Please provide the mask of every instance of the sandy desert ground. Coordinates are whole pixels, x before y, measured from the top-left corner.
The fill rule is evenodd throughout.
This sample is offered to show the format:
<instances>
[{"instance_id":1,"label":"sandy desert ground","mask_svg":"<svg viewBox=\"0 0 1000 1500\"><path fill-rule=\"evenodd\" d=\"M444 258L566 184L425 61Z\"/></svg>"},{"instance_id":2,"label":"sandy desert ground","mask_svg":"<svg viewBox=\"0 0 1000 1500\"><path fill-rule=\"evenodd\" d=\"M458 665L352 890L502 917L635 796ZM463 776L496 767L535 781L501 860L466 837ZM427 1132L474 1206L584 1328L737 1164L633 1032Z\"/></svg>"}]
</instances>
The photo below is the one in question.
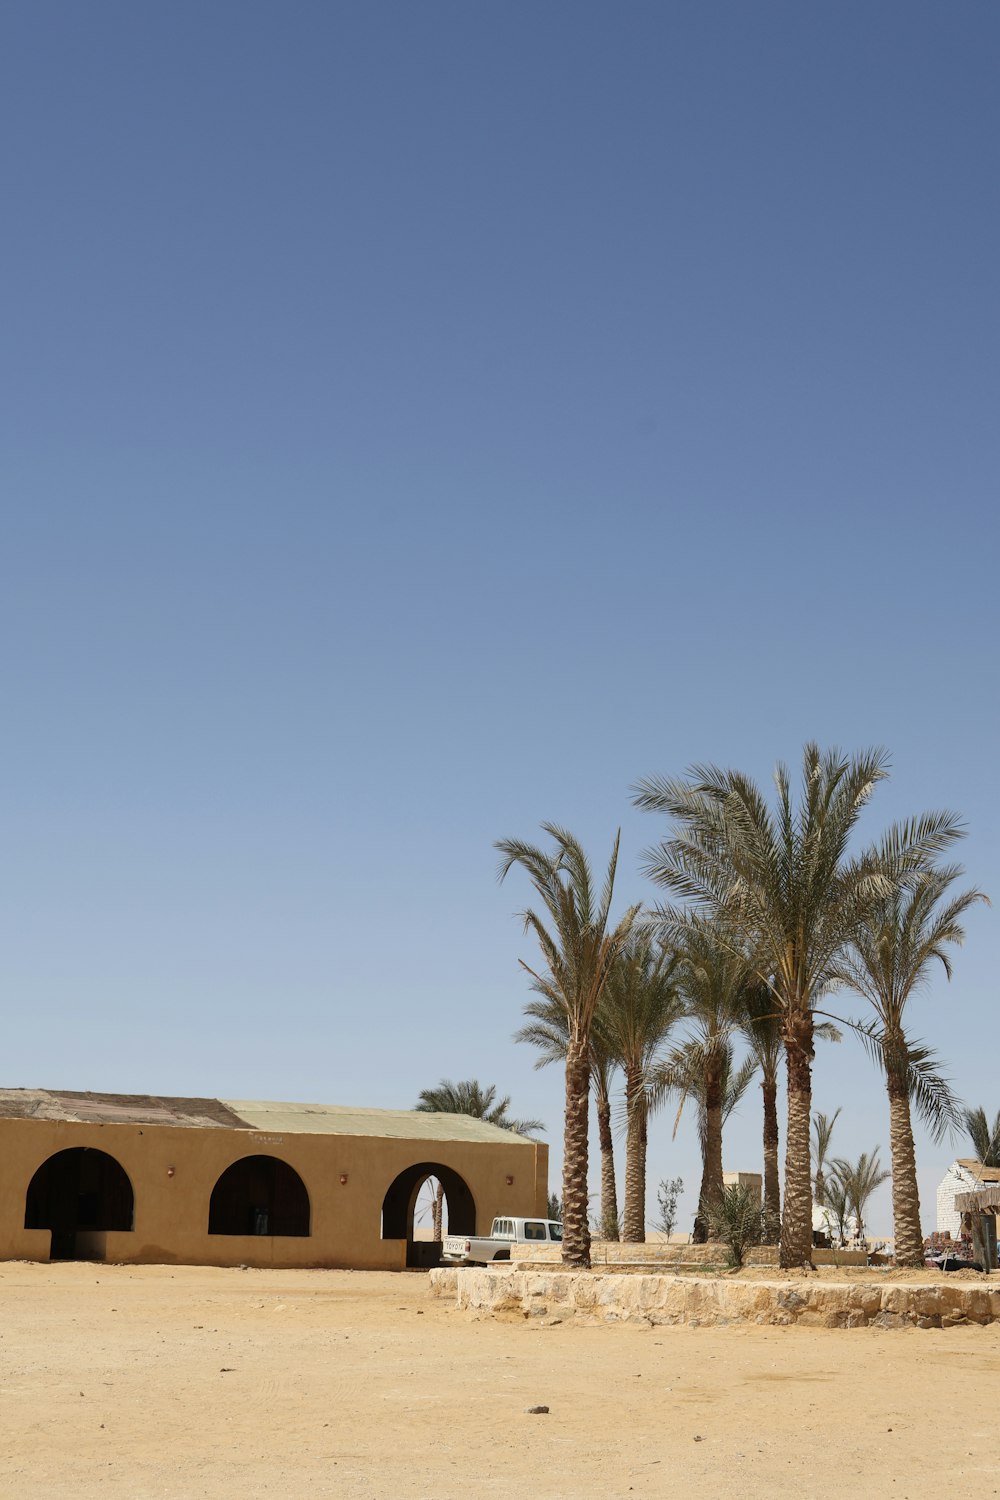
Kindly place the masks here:
<instances>
[{"instance_id":1,"label":"sandy desert ground","mask_svg":"<svg viewBox=\"0 0 1000 1500\"><path fill-rule=\"evenodd\" d=\"M996 1495L1000 1486L996 1449L1000 1327L923 1331L644 1328L515 1321L474 1322L431 1296L426 1276L337 1272L277 1272L14 1263L0 1268L0 1495L25 1500L154 1500L249 1500L253 1497L545 1497L707 1496L774 1497ZM527 1406L548 1404L549 1415L529 1415Z\"/></svg>"}]
</instances>

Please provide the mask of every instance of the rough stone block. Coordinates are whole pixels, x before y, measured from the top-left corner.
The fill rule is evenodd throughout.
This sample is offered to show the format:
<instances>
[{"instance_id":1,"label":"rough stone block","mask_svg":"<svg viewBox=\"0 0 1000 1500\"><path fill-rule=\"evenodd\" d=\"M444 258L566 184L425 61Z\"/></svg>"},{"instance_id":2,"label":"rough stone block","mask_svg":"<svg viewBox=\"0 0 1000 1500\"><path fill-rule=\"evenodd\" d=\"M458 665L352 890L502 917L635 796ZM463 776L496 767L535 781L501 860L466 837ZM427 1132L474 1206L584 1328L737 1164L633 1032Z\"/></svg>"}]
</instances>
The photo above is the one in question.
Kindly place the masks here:
<instances>
[{"instance_id":1,"label":"rough stone block","mask_svg":"<svg viewBox=\"0 0 1000 1500\"><path fill-rule=\"evenodd\" d=\"M684 1277L654 1273L530 1271L506 1269L445 1269L430 1273L434 1296L455 1296L456 1305L475 1316L508 1315L545 1317L557 1307L562 1315L593 1321L626 1322L645 1327L688 1323L692 1326L722 1325L739 1322L785 1326L800 1322L808 1326L855 1328L873 1323L882 1328L955 1326L1000 1321L1000 1290L968 1282L939 1284L830 1282L822 1279L749 1281L726 1277Z\"/></svg>"}]
</instances>

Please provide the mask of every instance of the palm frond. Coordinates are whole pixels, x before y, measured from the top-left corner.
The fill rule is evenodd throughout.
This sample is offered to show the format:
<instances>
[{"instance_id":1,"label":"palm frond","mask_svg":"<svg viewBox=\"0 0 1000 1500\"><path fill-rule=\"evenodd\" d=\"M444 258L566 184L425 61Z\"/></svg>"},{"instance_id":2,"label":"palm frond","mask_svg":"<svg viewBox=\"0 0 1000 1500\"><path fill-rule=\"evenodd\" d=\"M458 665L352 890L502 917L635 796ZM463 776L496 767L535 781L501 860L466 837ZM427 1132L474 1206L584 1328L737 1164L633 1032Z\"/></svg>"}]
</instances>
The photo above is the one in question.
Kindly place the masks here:
<instances>
[{"instance_id":1,"label":"palm frond","mask_svg":"<svg viewBox=\"0 0 1000 1500\"><path fill-rule=\"evenodd\" d=\"M467 1115L516 1133L525 1135L545 1130L544 1124L537 1120L517 1120L509 1117L510 1099L508 1095L498 1100L496 1084L483 1085L476 1079L464 1080L456 1083L444 1078L435 1088L422 1090L415 1109L419 1111Z\"/></svg>"},{"instance_id":2,"label":"palm frond","mask_svg":"<svg viewBox=\"0 0 1000 1500\"><path fill-rule=\"evenodd\" d=\"M985 1109L981 1107L967 1108L963 1113L963 1123L970 1136L977 1158L984 1167L1000 1168L1000 1111L998 1111L994 1122L991 1128Z\"/></svg>"},{"instance_id":3,"label":"palm frond","mask_svg":"<svg viewBox=\"0 0 1000 1500\"><path fill-rule=\"evenodd\" d=\"M963 1108L946 1075L940 1071L940 1062L935 1052L919 1040L911 1039L900 1033L887 1033L877 1021L850 1023L876 1065L885 1075L898 1081L905 1089L913 1107L936 1143L940 1143L954 1135L966 1121Z\"/></svg>"}]
</instances>

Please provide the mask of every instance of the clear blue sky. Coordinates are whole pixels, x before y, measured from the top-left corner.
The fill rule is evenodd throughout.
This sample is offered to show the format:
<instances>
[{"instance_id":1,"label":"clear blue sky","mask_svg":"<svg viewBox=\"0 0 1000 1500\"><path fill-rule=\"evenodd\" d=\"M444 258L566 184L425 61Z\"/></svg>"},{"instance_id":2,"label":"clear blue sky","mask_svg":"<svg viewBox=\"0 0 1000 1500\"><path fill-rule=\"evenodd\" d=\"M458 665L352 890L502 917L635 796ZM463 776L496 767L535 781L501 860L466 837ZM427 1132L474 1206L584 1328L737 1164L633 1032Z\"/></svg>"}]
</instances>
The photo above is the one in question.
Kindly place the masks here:
<instances>
[{"instance_id":1,"label":"clear blue sky","mask_svg":"<svg viewBox=\"0 0 1000 1500\"><path fill-rule=\"evenodd\" d=\"M877 796L870 826L934 805L963 812L968 876L997 896L997 492L1000 13L994 4L464 4L28 3L6 6L0 72L3 153L1 646L4 711L0 891L5 1083L406 1105L443 1075L497 1081L522 1113L546 1118L558 1177L561 1081L509 1042L523 1002L518 882L496 887L494 839L562 821L602 860L623 825L622 900L647 896L637 856L663 830L628 803L633 780L709 758L766 777L805 741L890 747L895 777ZM935 982L915 1017L969 1100L996 1108L998 912L976 911L952 986ZM816 1066L817 1107L846 1106L837 1146L851 1154L887 1138L884 1104L865 1057L848 1042ZM650 1175L696 1177L694 1132L654 1131ZM748 1103L727 1140L727 1166L757 1163L758 1107ZM922 1146L925 1186L956 1151Z\"/></svg>"}]
</instances>

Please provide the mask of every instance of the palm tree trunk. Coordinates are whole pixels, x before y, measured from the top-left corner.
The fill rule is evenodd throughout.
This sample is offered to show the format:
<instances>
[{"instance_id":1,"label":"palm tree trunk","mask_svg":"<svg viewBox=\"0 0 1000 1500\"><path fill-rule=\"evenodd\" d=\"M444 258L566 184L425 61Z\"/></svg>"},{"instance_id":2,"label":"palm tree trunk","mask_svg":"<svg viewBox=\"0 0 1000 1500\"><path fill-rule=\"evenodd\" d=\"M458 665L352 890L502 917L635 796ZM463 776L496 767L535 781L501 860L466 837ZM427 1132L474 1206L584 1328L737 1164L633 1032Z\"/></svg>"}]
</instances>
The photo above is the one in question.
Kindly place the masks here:
<instances>
[{"instance_id":1,"label":"palm tree trunk","mask_svg":"<svg viewBox=\"0 0 1000 1500\"><path fill-rule=\"evenodd\" d=\"M438 1181L436 1187L432 1208L432 1237L435 1242L441 1242L443 1235L443 1219L444 1187L442 1182Z\"/></svg>"},{"instance_id":2,"label":"palm tree trunk","mask_svg":"<svg viewBox=\"0 0 1000 1500\"><path fill-rule=\"evenodd\" d=\"M777 1078L766 1076L762 1085L763 1101L764 1210L766 1237L768 1244L776 1244L780 1234L781 1219L780 1209L779 1136L777 1105Z\"/></svg>"},{"instance_id":3,"label":"palm tree trunk","mask_svg":"<svg viewBox=\"0 0 1000 1500\"><path fill-rule=\"evenodd\" d=\"M922 1267L924 1262L923 1239L920 1220L919 1196L909 1098L905 1082L889 1074L887 1082L890 1110L890 1145L892 1176L892 1199L896 1265L900 1267Z\"/></svg>"},{"instance_id":4,"label":"palm tree trunk","mask_svg":"<svg viewBox=\"0 0 1000 1500\"><path fill-rule=\"evenodd\" d=\"M694 1243L705 1243L708 1238L708 1211L710 1206L720 1200L723 1194L722 1079L717 1063L714 1059L707 1065L705 1083L705 1130L703 1146L703 1169L698 1208L692 1239Z\"/></svg>"},{"instance_id":5,"label":"palm tree trunk","mask_svg":"<svg viewBox=\"0 0 1000 1500\"><path fill-rule=\"evenodd\" d=\"M787 1071L787 1121L784 1198L784 1212L782 1217L779 1260L782 1268L793 1268L811 1262L812 1242L811 1109L811 1062L813 1055L813 1017L809 1010L796 1009L789 1014L784 1027Z\"/></svg>"},{"instance_id":6,"label":"palm tree trunk","mask_svg":"<svg viewBox=\"0 0 1000 1500\"><path fill-rule=\"evenodd\" d=\"M626 1097L627 1119L625 1190L623 1240L629 1243L645 1243L645 1111L643 1107L642 1082L634 1070L626 1070Z\"/></svg>"},{"instance_id":7,"label":"palm tree trunk","mask_svg":"<svg viewBox=\"0 0 1000 1500\"><path fill-rule=\"evenodd\" d=\"M580 1268L590 1268L590 1234L588 1216L588 1123L590 1075L588 1038L570 1037L566 1057L563 1189L563 1237L562 1264Z\"/></svg>"},{"instance_id":8,"label":"palm tree trunk","mask_svg":"<svg viewBox=\"0 0 1000 1500\"><path fill-rule=\"evenodd\" d=\"M604 1239L615 1241L619 1240L617 1192L611 1120L611 1100L605 1095L599 1095L596 1102L599 1144L601 1156L601 1228Z\"/></svg>"},{"instance_id":9,"label":"palm tree trunk","mask_svg":"<svg viewBox=\"0 0 1000 1500\"><path fill-rule=\"evenodd\" d=\"M644 1097L641 1108L640 1133L640 1183L638 1201L642 1222L640 1230L640 1242L645 1244L645 1213L647 1170L648 1130L648 1107Z\"/></svg>"}]
</instances>

